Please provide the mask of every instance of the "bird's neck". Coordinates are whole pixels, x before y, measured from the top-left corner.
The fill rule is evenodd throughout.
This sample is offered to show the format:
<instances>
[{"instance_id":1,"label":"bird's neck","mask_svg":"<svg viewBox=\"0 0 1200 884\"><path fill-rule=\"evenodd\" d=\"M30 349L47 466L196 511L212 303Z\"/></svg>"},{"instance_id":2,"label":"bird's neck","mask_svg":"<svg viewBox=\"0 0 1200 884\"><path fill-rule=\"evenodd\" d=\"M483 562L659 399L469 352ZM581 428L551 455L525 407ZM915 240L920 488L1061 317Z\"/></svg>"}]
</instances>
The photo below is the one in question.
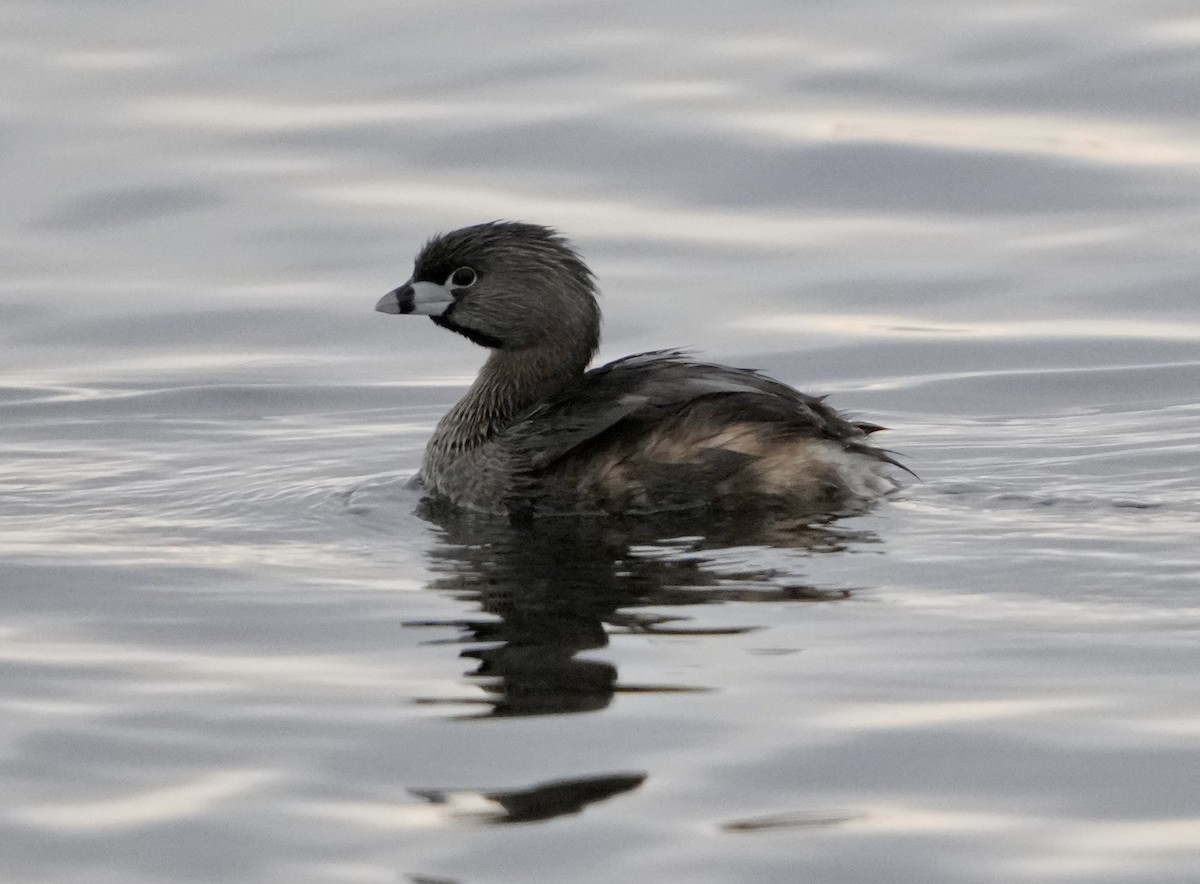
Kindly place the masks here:
<instances>
[{"instance_id":1,"label":"bird's neck","mask_svg":"<svg viewBox=\"0 0 1200 884\"><path fill-rule=\"evenodd\" d=\"M592 347L582 342L575 346L554 345L513 350L505 349L493 350L466 394L440 422L431 444L445 451L463 451L482 444L510 426L531 407L550 398L581 377L592 355Z\"/></svg>"}]
</instances>

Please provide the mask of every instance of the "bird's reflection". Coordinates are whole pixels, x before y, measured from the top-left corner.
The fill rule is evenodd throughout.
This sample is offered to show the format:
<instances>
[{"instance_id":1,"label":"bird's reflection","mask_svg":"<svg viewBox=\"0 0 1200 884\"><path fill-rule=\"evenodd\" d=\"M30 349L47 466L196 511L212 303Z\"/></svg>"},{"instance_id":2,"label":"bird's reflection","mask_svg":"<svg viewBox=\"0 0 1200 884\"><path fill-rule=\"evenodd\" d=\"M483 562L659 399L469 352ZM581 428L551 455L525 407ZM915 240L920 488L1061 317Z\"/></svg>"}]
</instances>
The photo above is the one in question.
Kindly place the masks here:
<instances>
[{"instance_id":1,"label":"bird's reflection","mask_svg":"<svg viewBox=\"0 0 1200 884\"><path fill-rule=\"evenodd\" d=\"M469 645L460 655L479 662L467 675L484 693L474 702L485 710L472 716L519 716L596 711L605 707L617 692L704 690L701 685L622 685L613 664L577 655L606 646L611 631L701 635L738 633L757 628L757 624L688 628L686 614L663 614L661 608L727 601L815 602L846 598L852 590L817 588L800 578L800 561L812 554L878 542L872 533L839 527L834 519L788 523L734 520L699 525L681 520L558 519L528 525L445 510L426 504L420 514L438 527L438 540L429 553L436 576L429 588L453 594L480 609L485 616L407 624L411 626L456 626L462 631L456 642ZM422 702L462 704L464 700L428 698Z\"/></svg>"},{"instance_id":2,"label":"bird's reflection","mask_svg":"<svg viewBox=\"0 0 1200 884\"><path fill-rule=\"evenodd\" d=\"M580 812L587 806L637 788L647 779L645 772L608 774L540 783L527 788L502 791L419 789L409 789L410 793L444 809L448 816L464 821L491 823L514 823L535 822Z\"/></svg>"}]
</instances>

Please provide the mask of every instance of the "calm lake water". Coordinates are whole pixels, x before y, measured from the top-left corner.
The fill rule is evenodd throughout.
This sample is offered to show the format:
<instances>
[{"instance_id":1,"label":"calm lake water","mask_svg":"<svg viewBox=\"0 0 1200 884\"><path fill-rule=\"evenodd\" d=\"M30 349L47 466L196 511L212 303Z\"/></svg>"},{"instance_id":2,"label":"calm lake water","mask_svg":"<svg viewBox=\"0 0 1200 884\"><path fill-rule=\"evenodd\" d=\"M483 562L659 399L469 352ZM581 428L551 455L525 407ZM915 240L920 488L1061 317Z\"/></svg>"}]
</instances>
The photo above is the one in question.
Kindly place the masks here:
<instances>
[{"instance_id":1,"label":"calm lake water","mask_svg":"<svg viewBox=\"0 0 1200 884\"><path fill-rule=\"evenodd\" d=\"M427 884L797 882L1197 882L1200 868L1200 25L1195 2L818 3L202 3L189 6L13 0L0 9L0 156L5 168L0 248L0 879L8 884L416 882ZM865 514L782 533L726 524L685 532L615 524L530 531L423 517L408 485L430 430L480 365L483 352L423 321L372 312L430 233L498 217L557 225L577 242L601 280L607 319L603 358L670 345L760 369L890 428L887 440L923 478Z\"/></svg>"}]
</instances>

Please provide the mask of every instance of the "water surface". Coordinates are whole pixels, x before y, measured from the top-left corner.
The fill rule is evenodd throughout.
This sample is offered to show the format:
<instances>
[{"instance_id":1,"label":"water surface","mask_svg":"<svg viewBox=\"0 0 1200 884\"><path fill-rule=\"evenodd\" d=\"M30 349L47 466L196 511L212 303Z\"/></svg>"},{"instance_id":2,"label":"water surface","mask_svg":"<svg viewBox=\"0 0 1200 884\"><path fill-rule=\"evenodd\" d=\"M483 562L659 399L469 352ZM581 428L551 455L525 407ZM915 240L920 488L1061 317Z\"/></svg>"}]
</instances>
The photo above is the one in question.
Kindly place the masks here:
<instances>
[{"instance_id":1,"label":"water surface","mask_svg":"<svg viewBox=\"0 0 1200 884\"><path fill-rule=\"evenodd\" d=\"M0 223L0 791L0 878L7 882L795 882L1192 882L1200 859L1200 695L1195 686L1200 618L1200 259L1200 125L1196 124L1200 21L1189 4L785 4L421 4L209 3L169 12L143 4L10 3L0 14L0 157L9 173ZM923 478L865 514L813 524L665 526L619 524L536 530L429 516L408 484L432 426L467 384L483 353L424 322L372 313L431 232L499 217L558 225L576 240L601 280L607 321L602 357L673 345L759 368L891 429L887 440Z\"/></svg>"}]
</instances>

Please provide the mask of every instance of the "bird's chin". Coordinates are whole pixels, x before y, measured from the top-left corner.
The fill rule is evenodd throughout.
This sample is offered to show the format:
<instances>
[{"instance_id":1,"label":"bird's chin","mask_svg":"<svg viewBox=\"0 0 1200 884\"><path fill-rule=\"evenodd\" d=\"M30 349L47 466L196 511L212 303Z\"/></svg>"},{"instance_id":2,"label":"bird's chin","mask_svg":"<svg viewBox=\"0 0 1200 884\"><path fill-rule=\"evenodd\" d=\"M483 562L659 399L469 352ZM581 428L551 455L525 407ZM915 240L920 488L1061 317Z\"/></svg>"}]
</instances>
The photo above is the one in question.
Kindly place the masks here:
<instances>
[{"instance_id":1,"label":"bird's chin","mask_svg":"<svg viewBox=\"0 0 1200 884\"><path fill-rule=\"evenodd\" d=\"M486 333L460 325L447 315L437 315L430 317L436 325L462 335L477 345L492 349L503 349L505 345L502 340Z\"/></svg>"}]
</instances>

